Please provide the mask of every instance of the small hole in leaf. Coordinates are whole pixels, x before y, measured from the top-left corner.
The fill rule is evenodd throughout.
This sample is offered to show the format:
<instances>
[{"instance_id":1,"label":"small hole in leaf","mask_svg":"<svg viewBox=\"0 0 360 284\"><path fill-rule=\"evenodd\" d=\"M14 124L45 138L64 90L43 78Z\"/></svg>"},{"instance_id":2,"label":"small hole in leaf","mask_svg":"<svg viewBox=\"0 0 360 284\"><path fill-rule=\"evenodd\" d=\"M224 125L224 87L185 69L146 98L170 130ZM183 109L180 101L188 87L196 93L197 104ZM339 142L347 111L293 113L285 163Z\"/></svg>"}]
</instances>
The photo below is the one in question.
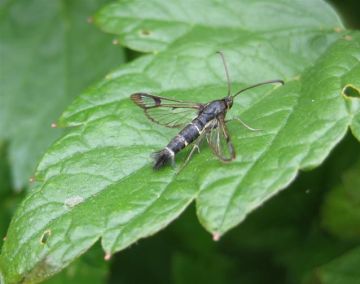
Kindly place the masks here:
<instances>
[{"instance_id":1,"label":"small hole in leaf","mask_svg":"<svg viewBox=\"0 0 360 284\"><path fill-rule=\"evenodd\" d=\"M343 95L347 97L354 98L360 98L360 90L356 88L352 85L348 85L344 87L343 91Z\"/></svg>"},{"instance_id":2,"label":"small hole in leaf","mask_svg":"<svg viewBox=\"0 0 360 284\"><path fill-rule=\"evenodd\" d=\"M48 241L51 235L51 230L46 230L42 235L40 239L40 243L43 245L45 245Z\"/></svg>"}]
</instances>

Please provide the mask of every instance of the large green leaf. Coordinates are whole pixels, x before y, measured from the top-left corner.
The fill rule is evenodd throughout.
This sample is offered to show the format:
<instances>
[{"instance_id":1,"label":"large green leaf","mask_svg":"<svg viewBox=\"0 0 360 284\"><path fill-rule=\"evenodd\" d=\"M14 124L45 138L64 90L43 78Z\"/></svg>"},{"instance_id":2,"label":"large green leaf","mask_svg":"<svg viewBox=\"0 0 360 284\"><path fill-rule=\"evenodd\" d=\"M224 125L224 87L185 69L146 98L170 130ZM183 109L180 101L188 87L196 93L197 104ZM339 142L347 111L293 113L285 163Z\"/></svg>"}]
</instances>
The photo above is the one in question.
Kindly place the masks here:
<instances>
[{"instance_id":1,"label":"large green leaf","mask_svg":"<svg viewBox=\"0 0 360 284\"><path fill-rule=\"evenodd\" d=\"M99 79L106 71L122 61L121 53L112 45L110 38L97 31L85 21L102 4L108 2L104 0L76 0L72 1L64 0L31 0L23 1L15 0L3 2L0 6L0 56L1 60L0 77L0 139L9 141L9 158L11 162L14 187L18 190L24 186L35 170L36 164L49 145L64 132L50 128L51 123L55 121L72 99L95 79Z\"/></svg>"},{"instance_id":2,"label":"large green leaf","mask_svg":"<svg viewBox=\"0 0 360 284\"><path fill-rule=\"evenodd\" d=\"M114 72L74 101L57 123L63 126L71 126L69 133L56 142L47 152L38 168L35 187L20 207L12 222L0 260L7 283L26 282L37 282L58 271L84 252L100 238L108 259L113 253L129 246L139 239L153 234L173 220L196 198L199 220L217 238L242 221L245 216L292 181L300 169L314 167L320 164L344 135L358 111L356 98L341 94L342 89L349 84L359 86L360 35L356 32L345 36L336 29L340 24L332 11L322 2L277 0L268 5L261 1L253 1L254 5L237 7L237 1L225 2L234 10L217 8L207 21L218 19L218 24L212 26L198 25L162 46L158 54L145 56ZM202 150L178 176L170 166L159 172L152 172L149 153L162 148L178 130L161 128L149 122L141 111L129 99L129 94L138 91L149 91L161 95L204 102L224 96L226 88L222 63L213 53L220 49L224 51L236 89L251 83L267 79L281 78L286 80L286 85L275 90L268 86L247 93L237 99L229 116L240 116L253 126L264 130L260 132L248 132L235 123L228 124L239 157L232 163L225 165L217 160L205 145ZM166 10L167 1L155 3L145 12L156 15L160 9L182 14L180 1ZM126 25L131 26L131 19L137 6L148 1L120 1L117 5L130 15ZM193 6L195 19L207 11L214 2L200 1L198 6ZM231 19L233 12L243 21L225 27L221 24ZM152 41L141 40L144 50L154 50ZM295 14L303 23L302 28L293 26ZM262 16L257 19L258 25L252 24L255 11ZM183 152L177 158L178 163L186 157ZM264 32L266 26L272 27L272 33ZM116 20L120 23L124 20L120 17ZM105 16L100 13L98 21Z\"/></svg>"}]
</instances>

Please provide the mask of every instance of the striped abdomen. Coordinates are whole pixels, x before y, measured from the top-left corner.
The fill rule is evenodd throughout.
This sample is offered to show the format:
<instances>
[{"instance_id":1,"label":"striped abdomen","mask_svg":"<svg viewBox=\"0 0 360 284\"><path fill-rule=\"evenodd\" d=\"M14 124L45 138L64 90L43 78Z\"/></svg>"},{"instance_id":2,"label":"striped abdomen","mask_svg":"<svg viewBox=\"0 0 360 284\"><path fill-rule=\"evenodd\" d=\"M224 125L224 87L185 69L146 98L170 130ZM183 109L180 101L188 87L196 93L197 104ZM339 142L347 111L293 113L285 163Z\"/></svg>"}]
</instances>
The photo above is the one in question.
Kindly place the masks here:
<instances>
[{"instance_id":1,"label":"striped abdomen","mask_svg":"<svg viewBox=\"0 0 360 284\"><path fill-rule=\"evenodd\" d=\"M177 153L195 140L200 134L204 127L206 123L204 125L198 117L197 117L174 137L164 149L158 152L154 153L154 158L155 162L154 165L154 169L158 169L165 165L169 160L173 160L176 153Z\"/></svg>"},{"instance_id":2,"label":"striped abdomen","mask_svg":"<svg viewBox=\"0 0 360 284\"><path fill-rule=\"evenodd\" d=\"M203 125L199 119L200 118L195 118L194 120L183 129L179 132L179 134L174 137L167 146L168 149L173 152L174 155L191 143L199 136L205 125Z\"/></svg>"}]
</instances>

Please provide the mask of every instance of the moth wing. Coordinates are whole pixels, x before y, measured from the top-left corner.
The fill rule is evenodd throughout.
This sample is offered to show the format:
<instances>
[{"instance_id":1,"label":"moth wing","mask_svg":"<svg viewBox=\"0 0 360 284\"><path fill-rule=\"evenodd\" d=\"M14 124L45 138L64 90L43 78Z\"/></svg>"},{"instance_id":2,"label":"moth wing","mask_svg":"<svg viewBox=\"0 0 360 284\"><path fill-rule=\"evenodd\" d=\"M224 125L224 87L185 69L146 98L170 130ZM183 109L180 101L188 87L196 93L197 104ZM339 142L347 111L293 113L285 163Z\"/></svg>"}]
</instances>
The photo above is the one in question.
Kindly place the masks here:
<instances>
[{"instance_id":1,"label":"moth wing","mask_svg":"<svg viewBox=\"0 0 360 284\"><path fill-rule=\"evenodd\" d=\"M213 123L211 127L208 131L206 137L209 145L213 152L221 161L225 162L229 162L235 159L236 155L235 150L226 126L224 116L219 116L221 117L216 118Z\"/></svg>"},{"instance_id":2,"label":"moth wing","mask_svg":"<svg viewBox=\"0 0 360 284\"><path fill-rule=\"evenodd\" d=\"M182 101L148 94L144 93L136 93L130 96L133 102L143 109L147 117L152 121L161 125L171 128L182 127L184 126L197 116L203 105L198 103Z\"/></svg>"}]
</instances>

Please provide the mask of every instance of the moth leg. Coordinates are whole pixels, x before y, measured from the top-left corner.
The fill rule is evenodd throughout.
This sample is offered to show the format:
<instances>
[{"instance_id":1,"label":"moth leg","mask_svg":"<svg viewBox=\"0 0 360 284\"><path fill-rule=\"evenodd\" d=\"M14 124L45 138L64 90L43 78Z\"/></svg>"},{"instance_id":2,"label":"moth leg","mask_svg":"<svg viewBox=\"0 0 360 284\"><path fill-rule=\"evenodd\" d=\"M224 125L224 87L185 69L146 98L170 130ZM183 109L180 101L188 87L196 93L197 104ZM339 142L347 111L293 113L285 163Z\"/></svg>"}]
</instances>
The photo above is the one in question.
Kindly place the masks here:
<instances>
[{"instance_id":1,"label":"moth leg","mask_svg":"<svg viewBox=\"0 0 360 284\"><path fill-rule=\"evenodd\" d=\"M194 144L193 148L195 148L199 151L197 152L200 153L200 149L198 145L196 144Z\"/></svg>"},{"instance_id":2,"label":"moth leg","mask_svg":"<svg viewBox=\"0 0 360 284\"><path fill-rule=\"evenodd\" d=\"M171 164L171 166L174 170L176 167L175 157L172 157L170 162Z\"/></svg>"},{"instance_id":3,"label":"moth leg","mask_svg":"<svg viewBox=\"0 0 360 284\"><path fill-rule=\"evenodd\" d=\"M200 154L200 150L199 146L205 136L206 131L203 131L197 139L196 139L190 152L186 159L177 172L178 175L182 169L187 165L195 151L197 149Z\"/></svg>"},{"instance_id":4,"label":"moth leg","mask_svg":"<svg viewBox=\"0 0 360 284\"><path fill-rule=\"evenodd\" d=\"M251 131L260 131L263 129L259 129L253 128L251 127L239 118L231 118L233 119L226 120L226 122L233 121L235 120L239 122L246 128Z\"/></svg>"}]
</instances>

